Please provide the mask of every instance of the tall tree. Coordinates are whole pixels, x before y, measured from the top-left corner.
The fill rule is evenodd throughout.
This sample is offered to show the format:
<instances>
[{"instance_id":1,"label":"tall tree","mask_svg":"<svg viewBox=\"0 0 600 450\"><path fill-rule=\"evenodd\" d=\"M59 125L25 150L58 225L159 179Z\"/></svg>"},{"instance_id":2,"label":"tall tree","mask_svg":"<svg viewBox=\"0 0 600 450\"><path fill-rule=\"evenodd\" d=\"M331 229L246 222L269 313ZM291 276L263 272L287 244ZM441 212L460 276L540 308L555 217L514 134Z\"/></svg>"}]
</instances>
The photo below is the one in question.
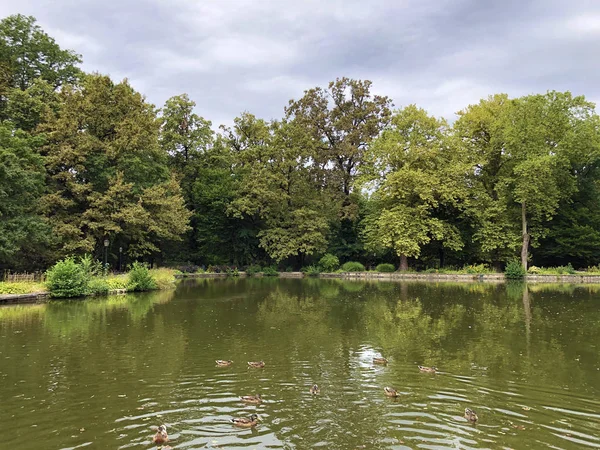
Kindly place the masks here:
<instances>
[{"instance_id":1,"label":"tall tree","mask_svg":"<svg viewBox=\"0 0 600 450\"><path fill-rule=\"evenodd\" d=\"M126 81L116 84L107 77L98 75L87 76L80 87L64 87L60 94L60 109L42 127L48 138L44 150L50 192L43 199L45 211L66 252L100 252L103 240L107 238L114 244L124 245L131 256L136 257L156 252L163 239L176 239L187 230L189 213L185 208L179 185L171 179L167 163L167 155L158 144L159 123L153 106L145 102L142 96L133 90ZM158 212L157 205L163 205L167 214Z\"/></svg>"},{"instance_id":2,"label":"tall tree","mask_svg":"<svg viewBox=\"0 0 600 450\"><path fill-rule=\"evenodd\" d=\"M7 17L0 22L0 66L4 71L9 87L25 90L38 78L45 80L55 89L62 85L74 83L82 74L77 64L81 63L81 56L70 50L61 49L54 39L44 32L36 22L35 17L18 14Z\"/></svg>"},{"instance_id":3,"label":"tall tree","mask_svg":"<svg viewBox=\"0 0 600 450\"><path fill-rule=\"evenodd\" d=\"M374 211L375 217L368 218L365 232L369 249L392 248L401 258L400 270L408 270L408 257L418 257L424 244L432 240L440 241L447 248L458 250L463 246L459 231L448 218L460 213L467 194L465 179L468 166L457 146L447 136L447 123L443 120L428 116L424 110L411 105L394 113L390 124L373 144L369 156L372 165L365 167L364 178L371 182L370 189L376 189L375 199L379 207Z\"/></svg>"},{"instance_id":4,"label":"tall tree","mask_svg":"<svg viewBox=\"0 0 600 450\"><path fill-rule=\"evenodd\" d=\"M45 173L42 159L38 152L38 148L43 141L38 137L33 137L24 132L14 129L9 122L2 122L0 126L0 267L13 267L28 263L31 267L35 262L36 257L26 250L48 241L49 231L45 225L39 213L39 201L44 189L44 179Z\"/></svg>"}]
</instances>

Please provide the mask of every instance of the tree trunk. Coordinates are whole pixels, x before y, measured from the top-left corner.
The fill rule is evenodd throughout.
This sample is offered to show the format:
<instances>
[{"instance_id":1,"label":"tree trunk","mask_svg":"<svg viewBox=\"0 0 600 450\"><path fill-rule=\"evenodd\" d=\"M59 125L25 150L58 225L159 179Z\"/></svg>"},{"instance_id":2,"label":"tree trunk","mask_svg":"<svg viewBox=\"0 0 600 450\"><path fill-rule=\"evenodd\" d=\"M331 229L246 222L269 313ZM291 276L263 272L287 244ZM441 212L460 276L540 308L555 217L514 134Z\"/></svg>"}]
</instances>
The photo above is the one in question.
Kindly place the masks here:
<instances>
[{"instance_id":1,"label":"tree trunk","mask_svg":"<svg viewBox=\"0 0 600 450\"><path fill-rule=\"evenodd\" d=\"M530 240L530 236L528 232L526 213L526 206L525 202L522 202L522 236L523 242L522 240L521 259L521 263L525 270L527 270L528 258L528 249Z\"/></svg>"},{"instance_id":2,"label":"tree trunk","mask_svg":"<svg viewBox=\"0 0 600 450\"><path fill-rule=\"evenodd\" d=\"M408 271L408 263L407 256L403 254L401 255L400 256L400 265L399 269L401 272L405 272Z\"/></svg>"}]
</instances>

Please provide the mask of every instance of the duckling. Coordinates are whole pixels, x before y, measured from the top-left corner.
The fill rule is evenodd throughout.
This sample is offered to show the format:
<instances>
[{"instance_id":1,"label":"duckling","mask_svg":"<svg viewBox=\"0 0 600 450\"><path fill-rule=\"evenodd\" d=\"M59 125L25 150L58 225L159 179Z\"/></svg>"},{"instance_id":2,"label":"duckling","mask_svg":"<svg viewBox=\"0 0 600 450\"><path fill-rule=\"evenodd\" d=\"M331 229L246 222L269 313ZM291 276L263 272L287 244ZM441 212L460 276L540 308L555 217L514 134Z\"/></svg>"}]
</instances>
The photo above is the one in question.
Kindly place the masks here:
<instances>
[{"instance_id":1,"label":"duckling","mask_svg":"<svg viewBox=\"0 0 600 450\"><path fill-rule=\"evenodd\" d=\"M241 396L240 398L242 402L259 404L260 403L262 402L262 398L260 394L257 394L255 395Z\"/></svg>"},{"instance_id":2,"label":"duckling","mask_svg":"<svg viewBox=\"0 0 600 450\"><path fill-rule=\"evenodd\" d=\"M246 418L235 418L231 419L231 421L235 426L247 428L254 427L257 423L259 419L258 415L253 413L250 417Z\"/></svg>"},{"instance_id":3,"label":"duckling","mask_svg":"<svg viewBox=\"0 0 600 450\"><path fill-rule=\"evenodd\" d=\"M261 368L265 367L265 365L264 361L256 361L252 362L248 362L248 366L254 368Z\"/></svg>"},{"instance_id":4,"label":"duckling","mask_svg":"<svg viewBox=\"0 0 600 450\"><path fill-rule=\"evenodd\" d=\"M233 362L234 361L228 360L217 360L215 361L217 366L224 367L231 366Z\"/></svg>"},{"instance_id":5,"label":"duckling","mask_svg":"<svg viewBox=\"0 0 600 450\"><path fill-rule=\"evenodd\" d=\"M386 358L382 357L377 357L373 358L373 364L387 365L388 361Z\"/></svg>"},{"instance_id":6,"label":"duckling","mask_svg":"<svg viewBox=\"0 0 600 450\"><path fill-rule=\"evenodd\" d=\"M475 411L469 408L465 408L465 412L464 417L469 421L473 423L475 423L478 421L478 417Z\"/></svg>"},{"instance_id":7,"label":"duckling","mask_svg":"<svg viewBox=\"0 0 600 450\"><path fill-rule=\"evenodd\" d=\"M419 365L418 367L421 372L430 373L436 374L435 373L439 370L434 366L430 367L422 366Z\"/></svg>"},{"instance_id":8,"label":"duckling","mask_svg":"<svg viewBox=\"0 0 600 450\"><path fill-rule=\"evenodd\" d=\"M386 395L386 396L395 398L399 395L397 391L394 389L390 387L384 387L384 391Z\"/></svg>"},{"instance_id":9,"label":"duckling","mask_svg":"<svg viewBox=\"0 0 600 450\"><path fill-rule=\"evenodd\" d=\"M320 393L320 389L318 385L316 384L315 384L310 388L309 392L314 395L318 394Z\"/></svg>"},{"instance_id":10,"label":"duckling","mask_svg":"<svg viewBox=\"0 0 600 450\"><path fill-rule=\"evenodd\" d=\"M153 443L158 444L163 444L168 442L169 438L168 439L167 428L165 424L159 426L157 432L154 436L153 439Z\"/></svg>"}]
</instances>

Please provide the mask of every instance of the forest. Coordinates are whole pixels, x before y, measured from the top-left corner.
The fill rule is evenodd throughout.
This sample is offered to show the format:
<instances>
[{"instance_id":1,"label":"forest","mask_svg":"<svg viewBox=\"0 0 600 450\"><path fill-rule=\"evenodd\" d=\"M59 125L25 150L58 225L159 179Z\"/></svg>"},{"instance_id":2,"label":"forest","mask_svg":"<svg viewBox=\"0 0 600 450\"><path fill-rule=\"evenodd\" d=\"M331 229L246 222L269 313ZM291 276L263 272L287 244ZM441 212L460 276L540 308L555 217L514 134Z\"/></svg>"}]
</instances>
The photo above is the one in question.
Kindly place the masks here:
<instances>
[{"instance_id":1,"label":"forest","mask_svg":"<svg viewBox=\"0 0 600 450\"><path fill-rule=\"evenodd\" d=\"M396 107L390 98L374 94L371 81L341 77L322 87L311 87L284 106L279 120L264 120L245 110L230 125L221 127L198 114L203 110L187 94L175 95L158 109L126 81L81 71L82 56L61 47L30 17L15 14L0 21L0 270L29 271L46 269L65 256L106 255L112 269L137 261L166 266L273 265L281 270L296 269L315 263L325 254L335 255L341 262L356 261L368 266L389 262L404 271L482 263L500 270L507 262L518 258L522 265L590 267L600 263L600 122L594 104L579 95L551 90L515 98L496 93L460 110L451 120L435 117L416 105Z\"/></svg>"}]
</instances>

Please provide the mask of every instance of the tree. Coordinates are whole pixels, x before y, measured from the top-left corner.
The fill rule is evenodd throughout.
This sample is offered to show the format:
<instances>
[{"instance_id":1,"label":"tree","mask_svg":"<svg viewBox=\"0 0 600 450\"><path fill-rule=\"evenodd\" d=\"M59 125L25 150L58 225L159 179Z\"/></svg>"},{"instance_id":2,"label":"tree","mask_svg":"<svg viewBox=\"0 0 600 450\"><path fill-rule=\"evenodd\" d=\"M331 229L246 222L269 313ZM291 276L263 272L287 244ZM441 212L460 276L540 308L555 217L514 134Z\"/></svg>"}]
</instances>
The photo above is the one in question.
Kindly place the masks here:
<instances>
[{"instance_id":1,"label":"tree","mask_svg":"<svg viewBox=\"0 0 600 450\"><path fill-rule=\"evenodd\" d=\"M5 78L9 87L24 90L31 86L35 79L41 78L46 81L55 89L66 84L72 84L78 80L82 73L76 66L81 62L81 56L70 50L64 50L47 34L37 25L35 17L18 14L7 17L0 22L0 65L3 69Z\"/></svg>"},{"instance_id":2,"label":"tree","mask_svg":"<svg viewBox=\"0 0 600 450\"><path fill-rule=\"evenodd\" d=\"M463 245L459 231L448 219L461 211L463 200L467 197L465 175L468 167L463 159L460 151L446 135L447 125L444 120L428 116L424 110L411 105L394 113L390 124L373 144L369 156L371 164L364 168L363 175L369 188L376 191L375 200L379 207L375 209L375 216L367 219L365 231L368 249L374 250L392 248L401 258L400 270L408 270L407 257L419 257L423 245L432 240L440 241L449 249L460 249Z\"/></svg>"},{"instance_id":3,"label":"tree","mask_svg":"<svg viewBox=\"0 0 600 450\"><path fill-rule=\"evenodd\" d=\"M14 129L9 122L1 122L0 127L0 267L9 265L16 266L27 263L33 266L38 258L33 257L28 250L47 241L50 234L39 212L39 201L44 189L44 179L45 173L42 159L36 150L42 143L42 138L29 136L27 133ZM26 261L30 257L30 261Z\"/></svg>"},{"instance_id":4,"label":"tree","mask_svg":"<svg viewBox=\"0 0 600 450\"><path fill-rule=\"evenodd\" d=\"M177 239L186 231L190 213L185 208L179 185L171 177L167 164L167 153L158 146L159 123L153 106L146 103L141 95L133 90L126 81L116 84L107 77L98 75L86 76L80 87L65 86L59 94L60 107L41 128L48 136L44 152L50 192L43 199L44 210L62 245L62 252L101 252L103 239L109 238L111 243L123 245L133 258L156 253L164 241Z\"/></svg>"}]
</instances>

